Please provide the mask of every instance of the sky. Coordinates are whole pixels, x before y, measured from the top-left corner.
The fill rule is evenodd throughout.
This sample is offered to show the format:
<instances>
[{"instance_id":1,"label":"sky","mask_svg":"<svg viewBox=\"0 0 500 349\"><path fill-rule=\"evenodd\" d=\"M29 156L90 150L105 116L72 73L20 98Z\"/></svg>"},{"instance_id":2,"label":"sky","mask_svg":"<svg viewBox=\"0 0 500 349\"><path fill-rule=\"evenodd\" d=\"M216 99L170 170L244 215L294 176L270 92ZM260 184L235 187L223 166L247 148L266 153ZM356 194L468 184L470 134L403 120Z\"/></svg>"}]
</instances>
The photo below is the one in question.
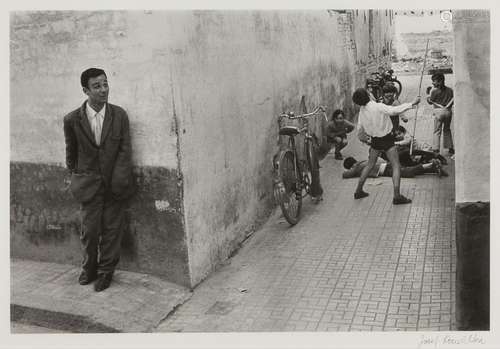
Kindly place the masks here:
<instances>
[{"instance_id":1,"label":"sky","mask_svg":"<svg viewBox=\"0 0 500 349\"><path fill-rule=\"evenodd\" d=\"M395 17L395 28L396 34L413 32L415 33L430 32L436 30L442 30L451 31L452 29L451 20L447 20L447 15L450 13L440 14L439 10L435 10L432 15L428 14L421 16L400 15L400 10Z\"/></svg>"}]
</instances>

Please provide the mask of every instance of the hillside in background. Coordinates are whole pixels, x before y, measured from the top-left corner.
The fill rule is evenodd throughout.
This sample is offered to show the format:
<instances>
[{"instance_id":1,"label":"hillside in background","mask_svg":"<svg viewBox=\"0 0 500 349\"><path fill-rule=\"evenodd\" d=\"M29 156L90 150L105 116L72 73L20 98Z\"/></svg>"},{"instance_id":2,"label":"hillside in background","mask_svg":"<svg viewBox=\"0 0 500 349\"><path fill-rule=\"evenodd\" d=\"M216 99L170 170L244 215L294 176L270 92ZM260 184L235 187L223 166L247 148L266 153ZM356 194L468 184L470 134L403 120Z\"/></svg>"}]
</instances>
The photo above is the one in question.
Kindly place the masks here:
<instances>
[{"instance_id":1,"label":"hillside in background","mask_svg":"<svg viewBox=\"0 0 500 349\"><path fill-rule=\"evenodd\" d=\"M427 39L430 39L429 46L429 50L436 49L443 49L443 55L453 55L453 32L449 31L434 31L429 33L402 33L401 36L403 43L407 46L409 53L410 57L424 57L426 44Z\"/></svg>"},{"instance_id":2,"label":"hillside in background","mask_svg":"<svg viewBox=\"0 0 500 349\"><path fill-rule=\"evenodd\" d=\"M432 70L441 69L443 73L448 73L452 71L453 57L453 32L449 31L433 31L428 33L401 33L398 39L397 46L394 53L392 67L398 74L413 73L421 71L425 54L427 40L429 39L429 50L427 60L426 69L427 73L432 73ZM431 57L431 50L442 50L442 58Z\"/></svg>"}]
</instances>

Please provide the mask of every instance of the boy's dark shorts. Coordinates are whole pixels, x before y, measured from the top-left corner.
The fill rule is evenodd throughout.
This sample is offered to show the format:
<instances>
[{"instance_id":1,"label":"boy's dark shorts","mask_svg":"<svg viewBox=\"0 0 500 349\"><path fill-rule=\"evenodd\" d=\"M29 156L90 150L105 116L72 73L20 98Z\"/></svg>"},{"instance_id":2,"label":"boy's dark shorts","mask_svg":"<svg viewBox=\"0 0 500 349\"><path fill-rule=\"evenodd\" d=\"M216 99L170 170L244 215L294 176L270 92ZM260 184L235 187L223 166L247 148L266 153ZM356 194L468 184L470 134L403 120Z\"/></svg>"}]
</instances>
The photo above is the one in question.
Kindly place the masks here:
<instances>
[{"instance_id":1,"label":"boy's dark shorts","mask_svg":"<svg viewBox=\"0 0 500 349\"><path fill-rule=\"evenodd\" d=\"M384 151L384 152L388 150L394 146L395 138L392 132L382 137L372 137L371 140L371 147L376 150L380 151Z\"/></svg>"}]
</instances>

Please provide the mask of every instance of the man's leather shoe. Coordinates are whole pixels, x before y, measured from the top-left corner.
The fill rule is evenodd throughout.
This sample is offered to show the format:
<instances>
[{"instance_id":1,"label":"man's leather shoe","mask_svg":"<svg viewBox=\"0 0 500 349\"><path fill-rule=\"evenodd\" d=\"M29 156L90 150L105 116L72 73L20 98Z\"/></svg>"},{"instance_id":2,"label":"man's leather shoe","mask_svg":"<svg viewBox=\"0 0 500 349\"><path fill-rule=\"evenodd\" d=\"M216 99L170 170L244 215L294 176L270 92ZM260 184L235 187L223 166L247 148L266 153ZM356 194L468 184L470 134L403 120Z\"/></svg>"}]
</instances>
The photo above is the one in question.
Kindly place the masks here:
<instances>
[{"instance_id":1,"label":"man's leather shoe","mask_svg":"<svg viewBox=\"0 0 500 349\"><path fill-rule=\"evenodd\" d=\"M112 273L109 273L105 274L100 274L97 276L97 280L94 286L95 291L98 292L102 291L108 288L110 285L112 278Z\"/></svg>"},{"instance_id":2,"label":"man's leather shoe","mask_svg":"<svg viewBox=\"0 0 500 349\"><path fill-rule=\"evenodd\" d=\"M82 285L86 285L90 283L96 279L98 274L89 272L90 271L83 270L80 275L78 279L79 284Z\"/></svg>"}]
</instances>

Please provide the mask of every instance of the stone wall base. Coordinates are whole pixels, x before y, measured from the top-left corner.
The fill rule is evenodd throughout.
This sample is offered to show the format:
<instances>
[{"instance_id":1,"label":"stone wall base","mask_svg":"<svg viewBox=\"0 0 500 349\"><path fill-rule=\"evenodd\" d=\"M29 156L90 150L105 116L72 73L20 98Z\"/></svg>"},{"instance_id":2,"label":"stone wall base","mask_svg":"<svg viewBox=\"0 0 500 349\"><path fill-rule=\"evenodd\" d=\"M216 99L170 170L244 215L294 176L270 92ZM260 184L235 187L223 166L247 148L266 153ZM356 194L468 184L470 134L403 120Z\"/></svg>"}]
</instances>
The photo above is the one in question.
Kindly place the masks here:
<instances>
[{"instance_id":1,"label":"stone wall base","mask_svg":"<svg viewBox=\"0 0 500 349\"><path fill-rule=\"evenodd\" d=\"M490 326L490 273L490 202L476 202L474 203L460 203L456 205L456 215L457 219L456 230L457 258L456 299L456 317L458 330L489 330Z\"/></svg>"}]
</instances>

